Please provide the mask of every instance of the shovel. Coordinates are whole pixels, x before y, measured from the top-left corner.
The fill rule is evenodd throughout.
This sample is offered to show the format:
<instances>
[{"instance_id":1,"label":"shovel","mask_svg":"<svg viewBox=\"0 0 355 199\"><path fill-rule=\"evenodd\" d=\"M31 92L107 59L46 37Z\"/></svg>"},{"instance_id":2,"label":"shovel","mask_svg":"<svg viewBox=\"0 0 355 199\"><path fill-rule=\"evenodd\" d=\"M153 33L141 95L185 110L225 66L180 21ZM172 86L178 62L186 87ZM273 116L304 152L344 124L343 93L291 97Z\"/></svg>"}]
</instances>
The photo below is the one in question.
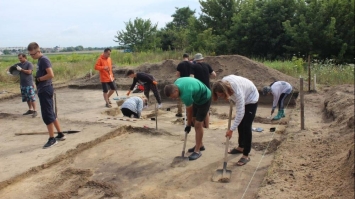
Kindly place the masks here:
<instances>
[{"instance_id":1,"label":"shovel","mask_svg":"<svg viewBox=\"0 0 355 199\"><path fill-rule=\"evenodd\" d=\"M226 137L225 151L224 158L223 169L220 169L216 170L215 174L213 175L212 180L214 182L222 182L226 183L230 181L231 173L232 171L226 169L227 165L227 156L229 145L229 137ZM231 123L232 108L233 104L231 100L230 103L229 117L228 124L228 129L230 129Z\"/></svg>"},{"instance_id":2,"label":"shovel","mask_svg":"<svg viewBox=\"0 0 355 199\"><path fill-rule=\"evenodd\" d=\"M47 132L31 132L29 133L15 133L16 136L25 135L40 135L44 134L45 135L49 133ZM62 131L62 133L72 134L80 132L81 131Z\"/></svg>"},{"instance_id":3,"label":"shovel","mask_svg":"<svg viewBox=\"0 0 355 199\"><path fill-rule=\"evenodd\" d=\"M186 165L189 160L189 158L187 157L185 157L185 153L187 138L187 134L189 133L185 132L184 144L183 145L182 155L180 156L178 156L174 158L172 163L171 164L172 167L181 166L186 166ZM186 119L185 121L186 115L186 106L185 109L185 113L184 124L186 128Z\"/></svg>"}]
</instances>

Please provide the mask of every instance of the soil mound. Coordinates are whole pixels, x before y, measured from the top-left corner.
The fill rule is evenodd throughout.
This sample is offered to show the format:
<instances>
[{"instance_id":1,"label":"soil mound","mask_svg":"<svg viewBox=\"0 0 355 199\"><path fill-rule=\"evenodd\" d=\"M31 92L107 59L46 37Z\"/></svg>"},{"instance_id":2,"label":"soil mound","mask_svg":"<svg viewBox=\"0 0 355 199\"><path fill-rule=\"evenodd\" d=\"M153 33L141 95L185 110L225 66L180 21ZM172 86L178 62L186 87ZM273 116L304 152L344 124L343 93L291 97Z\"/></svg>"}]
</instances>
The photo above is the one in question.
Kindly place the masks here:
<instances>
[{"instance_id":1,"label":"soil mound","mask_svg":"<svg viewBox=\"0 0 355 199\"><path fill-rule=\"evenodd\" d=\"M266 85L268 85L274 81L281 80L289 82L298 92L299 88L299 83L298 79L292 77L284 74L274 69L269 68L261 63L253 61L244 56L236 55L224 55L220 56L209 56L205 57L204 61L209 64L217 74L216 79L212 79L211 82L222 79L225 76L233 74L245 77L253 81L257 88L260 90ZM128 89L132 82L131 78L125 78L126 70L133 69L137 72L143 72L151 74L156 78L161 86L167 84L173 83L176 79L176 68L180 61L181 60L175 60L169 59L154 64L146 63L137 67L114 67L115 81L119 89ZM69 87L92 88L99 88L101 87L98 75L96 75L91 78L86 77L72 82Z\"/></svg>"}]
</instances>

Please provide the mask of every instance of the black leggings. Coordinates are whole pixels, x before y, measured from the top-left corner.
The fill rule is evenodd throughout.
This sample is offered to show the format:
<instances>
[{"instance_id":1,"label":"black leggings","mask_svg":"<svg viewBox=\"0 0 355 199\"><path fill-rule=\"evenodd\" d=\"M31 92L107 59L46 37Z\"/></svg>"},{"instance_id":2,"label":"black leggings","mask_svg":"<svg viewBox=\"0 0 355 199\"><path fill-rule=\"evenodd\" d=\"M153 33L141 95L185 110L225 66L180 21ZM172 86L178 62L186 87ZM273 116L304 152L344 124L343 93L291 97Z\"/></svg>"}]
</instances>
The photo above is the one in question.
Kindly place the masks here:
<instances>
[{"instance_id":1,"label":"black leggings","mask_svg":"<svg viewBox=\"0 0 355 199\"><path fill-rule=\"evenodd\" d=\"M243 118L241 122L238 127L238 136L239 134L238 141L239 147L243 148L243 155L248 156L251 150L252 136L252 124L255 117L256 112L257 108L257 103L253 104L251 104L245 105L245 113Z\"/></svg>"},{"instance_id":2,"label":"black leggings","mask_svg":"<svg viewBox=\"0 0 355 199\"><path fill-rule=\"evenodd\" d=\"M278 106L279 110L283 110L284 108L284 101L288 95L287 93L282 93L280 96L279 100L278 101Z\"/></svg>"},{"instance_id":3,"label":"black leggings","mask_svg":"<svg viewBox=\"0 0 355 199\"><path fill-rule=\"evenodd\" d=\"M148 100L149 102L149 94L150 90L152 90L156 99L159 105L160 103L161 105L161 98L156 85L147 83L145 84L144 85L144 94Z\"/></svg>"},{"instance_id":4,"label":"black leggings","mask_svg":"<svg viewBox=\"0 0 355 199\"><path fill-rule=\"evenodd\" d=\"M124 116L131 117L131 115L134 115L134 118L139 118L138 115L129 109L127 108L122 108L121 111Z\"/></svg>"}]
</instances>

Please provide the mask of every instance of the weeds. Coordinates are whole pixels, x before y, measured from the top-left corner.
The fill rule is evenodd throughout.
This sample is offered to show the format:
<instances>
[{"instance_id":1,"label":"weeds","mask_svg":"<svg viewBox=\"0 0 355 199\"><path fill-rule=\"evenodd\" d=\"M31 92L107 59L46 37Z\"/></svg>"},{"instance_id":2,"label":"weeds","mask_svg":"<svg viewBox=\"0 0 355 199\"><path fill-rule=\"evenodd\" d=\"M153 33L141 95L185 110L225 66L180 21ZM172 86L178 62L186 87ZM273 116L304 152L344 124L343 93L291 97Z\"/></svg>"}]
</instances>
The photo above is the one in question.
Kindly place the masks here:
<instances>
[{"instance_id":1,"label":"weeds","mask_svg":"<svg viewBox=\"0 0 355 199\"><path fill-rule=\"evenodd\" d=\"M88 74L91 70L93 75L97 73L97 71L93 69L97 59L100 56L101 52L93 52L89 53L54 54L47 54L52 63L55 76L55 81L63 82L82 77ZM321 62L318 60L313 60L311 64L311 75L316 74L318 84L336 85L339 84L354 84L354 65L336 65L331 59ZM113 63L116 67L129 66L138 66L144 63L154 63L169 59L181 60L181 55L185 52L177 51L166 51L158 50L154 52L150 51L144 52L123 53L116 50L112 50L111 57ZM307 63L301 58L293 57L291 61L259 61L266 65L292 77L299 78L300 75L308 79L307 68ZM18 62L17 55L11 56L0 56L0 90L2 90L13 85L17 86L19 82L19 77L8 76L6 72L8 68ZM34 72L36 69L37 60L33 60L30 56L28 59L34 66Z\"/></svg>"}]
</instances>

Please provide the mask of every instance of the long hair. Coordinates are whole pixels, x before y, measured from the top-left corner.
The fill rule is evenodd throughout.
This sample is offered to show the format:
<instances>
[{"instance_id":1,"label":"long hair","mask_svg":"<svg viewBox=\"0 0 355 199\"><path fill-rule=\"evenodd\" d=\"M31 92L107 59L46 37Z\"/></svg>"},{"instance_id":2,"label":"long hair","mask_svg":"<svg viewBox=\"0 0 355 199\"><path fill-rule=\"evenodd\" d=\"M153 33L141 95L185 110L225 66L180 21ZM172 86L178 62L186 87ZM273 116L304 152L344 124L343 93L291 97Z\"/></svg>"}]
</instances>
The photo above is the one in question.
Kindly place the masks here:
<instances>
[{"instance_id":1,"label":"long hair","mask_svg":"<svg viewBox=\"0 0 355 199\"><path fill-rule=\"evenodd\" d=\"M232 94L234 93L229 82L228 81L224 81L220 80L216 82L212 85L212 100L217 102L218 98L217 92L220 93L224 93L227 100L228 99L229 99Z\"/></svg>"}]
</instances>

